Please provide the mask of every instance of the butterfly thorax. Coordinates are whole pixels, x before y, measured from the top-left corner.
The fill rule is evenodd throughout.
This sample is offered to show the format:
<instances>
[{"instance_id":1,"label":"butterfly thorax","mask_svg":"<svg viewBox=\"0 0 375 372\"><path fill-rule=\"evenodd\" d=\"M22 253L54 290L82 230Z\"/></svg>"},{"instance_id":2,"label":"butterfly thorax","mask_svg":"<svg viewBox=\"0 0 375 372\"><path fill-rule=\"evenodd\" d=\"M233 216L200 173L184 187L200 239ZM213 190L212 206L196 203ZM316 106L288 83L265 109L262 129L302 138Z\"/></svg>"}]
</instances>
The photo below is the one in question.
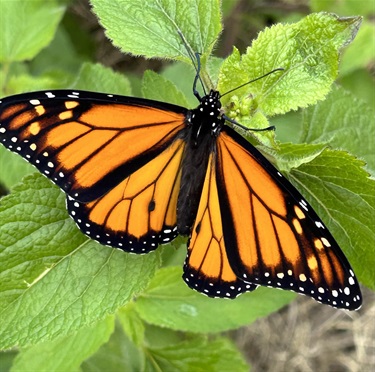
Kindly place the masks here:
<instances>
[{"instance_id":1,"label":"butterfly thorax","mask_svg":"<svg viewBox=\"0 0 375 372\"><path fill-rule=\"evenodd\" d=\"M208 133L215 137L220 133L220 130L224 124L225 120L222 116L221 108L220 95L218 91L211 90L210 93L202 98L199 105L195 110L191 110L187 120L190 127L191 127L189 144L194 147L199 147Z\"/></svg>"},{"instance_id":2,"label":"butterfly thorax","mask_svg":"<svg viewBox=\"0 0 375 372\"><path fill-rule=\"evenodd\" d=\"M219 134L225 120L222 116L221 109L221 103L219 99L219 92L211 90L210 93L202 98L199 105L196 109L190 111L187 118L186 145L182 165L182 176L177 208L177 221L179 233L183 235L189 235L196 216L208 164L210 158L210 154L215 152L216 138Z\"/></svg>"}]
</instances>

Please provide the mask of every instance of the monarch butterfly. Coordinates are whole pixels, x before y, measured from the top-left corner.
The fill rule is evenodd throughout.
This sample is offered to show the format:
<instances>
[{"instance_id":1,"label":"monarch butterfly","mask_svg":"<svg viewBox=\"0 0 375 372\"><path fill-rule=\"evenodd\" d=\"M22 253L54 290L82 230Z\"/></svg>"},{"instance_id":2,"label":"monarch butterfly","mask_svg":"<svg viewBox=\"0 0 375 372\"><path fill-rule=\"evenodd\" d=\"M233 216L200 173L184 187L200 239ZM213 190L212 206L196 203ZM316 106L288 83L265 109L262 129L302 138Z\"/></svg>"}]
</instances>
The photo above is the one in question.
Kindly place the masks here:
<instances>
[{"instance_id":1,"label":"monarch butterfly","mask_svg":"<svg viewBox=\"0 0 375 372\"><path fill-rule=\"evenodd\" d=\"M202 98L195 88L198 76L198 71L194 83L194 93L199 101L198 107L192 110L166 103L144 99L80 91L66 91L62 90L27 93L4 98L0 104L0 141L6 148L21 155L61 188L67 195L67 208L70 215L84 234L101 243L133 253L147 253L172 240L179 234L189 236L187 257L185 261L183 277L188 286L211 297L235 298L241 293L254 290L260 285L290 290L307 295L322 303L349 310L358 309L362 303L360 288L351 267L335 240L309 204L282 174L253 146L226 123L228 118L221 112L220 92L212 90Z\"/></svg>"}]
</instances>

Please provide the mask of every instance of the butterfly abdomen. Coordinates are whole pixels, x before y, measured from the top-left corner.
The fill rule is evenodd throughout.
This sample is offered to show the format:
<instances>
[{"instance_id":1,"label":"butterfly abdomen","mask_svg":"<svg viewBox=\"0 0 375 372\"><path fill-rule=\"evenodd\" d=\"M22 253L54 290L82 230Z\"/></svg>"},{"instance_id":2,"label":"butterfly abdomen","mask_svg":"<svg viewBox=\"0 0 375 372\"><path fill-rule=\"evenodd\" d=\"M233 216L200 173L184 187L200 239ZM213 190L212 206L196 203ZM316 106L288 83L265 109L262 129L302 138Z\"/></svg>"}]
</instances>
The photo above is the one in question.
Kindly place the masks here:
<instances>
[{"instance_id":1,"label":"butterfly abdomen","mask_svg":"<svg viewBox=\"0 0 375 372\"><path fill-rule=\"evenodd\" d=\"M188 143L186 147L182 164L182 170L181 183L177 205L177 224L178 230L181 235L189 235L196 216L201 195L205 176L208 164L209 153L214 145L214 141L208 133L199 147L193 148Z\"/></svg>"}]
</instances>

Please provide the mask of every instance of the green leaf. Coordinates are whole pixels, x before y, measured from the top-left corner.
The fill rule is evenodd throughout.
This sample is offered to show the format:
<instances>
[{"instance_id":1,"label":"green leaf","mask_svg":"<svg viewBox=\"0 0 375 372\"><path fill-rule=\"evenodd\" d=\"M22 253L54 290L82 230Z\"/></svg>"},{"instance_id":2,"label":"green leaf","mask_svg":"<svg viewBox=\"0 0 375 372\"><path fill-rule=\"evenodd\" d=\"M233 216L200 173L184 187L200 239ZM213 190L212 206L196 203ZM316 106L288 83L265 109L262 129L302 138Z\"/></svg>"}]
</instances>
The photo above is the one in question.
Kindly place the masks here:
<instances>
[{"instance_id":1,"label":"green leaf","mask_svg":"<svg viewBox=\"0 0 375 372\"><path fill-rule=\"evenodd\" d=\"M2 372L6 372L11 371L11 367L14 361L14 360L18 354L18 351L14 349L10 350L4 351L0 351L0 371Z\"/></svg>"},{"instance_id":2,"label":"green leaf","mask_svg":"<svg viewBox=\"0 0 375 372\"><path fill-rule=\"evenodd\" d=\"M285 71L277 71L240 89L237 94L243 99L251 98L252 102L247 113L250 117L259 112L266 116L270 116L283 113L313 104L325 97L337 75L339 54L341 48L351 42L355 36L361 21L361 17L341 18L328 14L320 13L309 15L297 23L286 25L278 24L259 33L258 37L241 57L236 49L223 63L220 72L218 89L222 92L226 92L253 79L260 77L276 68L282 67ZM229 96L223 98L223 103L227 103Z\"/></svg>"},{"instance_id":3,"label":"green leaf","mask_svg":"<svg viewBox=\"0 0 375 372\"><path fill-rule=\"evenodd\" d=\"M54 73L44 74L36 77L29 74L25 74L15 75L9 76L6 89L8 94L17 94L27 92L50 89L60 89L65 88L68 81L71 76L61 71L55 71Z\"/></svg>"},{"instance_id":4,"label":"green leaf","mask_svg":"<svg viewBox=\"0 0 375 372\"><path fill-rule=\"evenodd\" d=\"M248 371L249 367L240 353L235 347L231 341L223 337L218 337L213 340L209 340L205 337L195 335L192 339L180 342L167 346L159 348L156 346L149 347L147 351L146 368L149 371L184 371L188 372L193 371L209 372L230 371Z\"/></svg>"},{"instance_id":5,"label":"green leaf","mask_svg":"<svg viewBox=\"0 0 375 372\"><path fill-rule=\"evenodd\" d=\"M135 345L140 346L143 344L144 339L144 335L145 329L144 324L139 315L135 310L135 302L129 302L128 304L119 310L117 314L124 331L129 338Z\"/></svg>"},{"instance_id":6,"label":"green leaf","mask_svg":"<svg viewBox=\"0 0 375 372\"><path fill-rule=\"evenodd\" d=\"M327 149L319 156L315 157L312 161L292 170L289 175L291 181L305 197L329 229L348 259L358 278L362 283L371 288L375 288L375 230L374 226L375 214L375 181L369 178L367 173L363 168L364 163L343 151L332 151Z\"/></svg>"},{"instance_id":7,"label":"green leaf","mask_svg":"<svg viewBox=\"0 0 375 372\"><path fill-rule=\"evenodd\" d=\"M145 323L145 339L144 346L148 347L152 347L163 348L180 342L185 340L189 337L194 337L194 334L183 333L181 332L177 332L168 328L158 326Z\"/></svg>"},{"instance_id":8,"label":"green leaf","mask_svg":"<svg viewBox=\"0 0 375 372\"><path fill-rule=\"evenodd\" d=\"M108 370L109 371L200 371L248 371L248 366L240 353L235 347L232 342L222 336L212 339L199 335L185 335L158 327L148 326L147 331L148 339L137 348L118 326L107 344L103 345L98 352L82 364L81 368L83 372Z\"/></svg>"},{"instance_id":9,"label":"green leaf","mask_svg":"<svg viewBox=\"0 0 375 372\"><path fill-rule=\"evenodd\" d=\"M125 76L99 64L84 63L79 72L76 80L71 87L73 89L79 89L91 91L123 95L131 95L131 88L130 83Z\"/></svg>"},{"instance_id":10,"label":"green leaf","mask_svg":"<svg viewBox=\"0 0 375 372\"><path fill-rule=\"evenodd\" d=\"M340 65L340 74L342 75L347 74L358 68L362 68L367 69L367 67L375 63L375 53L374 48L368 47L371 45L375 45L375 24L368 22L364 21L362 25L355 40L351 46L351 47L346 49L341 60Z\"/></svg>"},{"instance_id":11,"label":"green leaf","mask_svg":"<svg viewBox=\"0 0 375 372\"><path fill-rule=\"evenodd\" d=\"M144 256L130 255L114 249L102 246L88 239L75 227L74 222L67 216L64 194L41 175L34 175L25 178L25 183L17 186L12 194L2 199L0 210L0 297L2 326L0 330L0 348L7 348L17 345L27 345L70 334L113 313L145 288L160 261L158 252Z\"/></svg>"},{"instance_id":12,"label":"green leaf","mask_svg":"<svg viewBox=\"0 0 375 372\"><path fill-rule=\"evenodd\" d=\"M358 69L342 77L339 82L341 86L345 89L349 91L357 98L368 103L368 105L372 105L373 102L375 102L375 97L374 80L372 76L370 71L363 69Z\"/></svg>"},{"instance_id":13,"label":"green leaf","mask_svg":"<svg viewBox=\"0 0 375 372\"><path fill-rule=\"evenodd\" d=\"M84 327L77 332L69 336L57 338L56 340L45 342L21 351L16 358L12 367L12 371L44 371L48 372L59 371L76 371L84 360L95 353L99 349L101 345L107 342L114 329L114 316L109 316L97 323L89 327Z\"/></svg>"},{"instance_id":14,"label":"green leaf","mask_svg":"<svg viewBox=\"0 0 375 372\"><path fill-rule=\"evenodd\" d=\"M185 107L189 108L193 108L197 107L198 103L197 99L193 93L193 82L196 74L194 69L190 66L185 63L181 62L177 62L167 66L161 73L163 77L169 80L176 86L178 90L182 92L184 96L187 101L187 105ZM200 87L197 88L200 89Z\"/></svg>"},{"instance_id":15,"label":"green leaf","mask_svg":"<svg viewBox=\"0 0 375 372\"><path fill-rule=\"evenodd\" d=\"M81 366L81 372L87 372L114 371L144 371L144 353L134 345L123 331L119 325L117 324L114 332L108 342L101 347L98 352L84 362Z\"/></svg>"},{"instance_id":16,"label":"green leaf","mask_svg":"<svg viewBox=\"0 0 375 372\"><path fill-rule=\"evenodd\" d=\"M62 71L66 74L72 74L76 75L83 62L92 59L90 53L86 50L91 47L94 39L83 30L75 22L72 26L73 30L69 33L66 26L67 19L70 19L70 13L65 15L64 20L57 29L53 39L50 44L39 53L28 65L32 74L37 75L58 71Z\"/></svg>"},{"instance_id":17,"label":"green leaf","mask_svg":"<svg viewBox=\"0 0 375 372\"><path fill-rule=\"evenodd\" d=\"M164 102L167 102L181 106L187 107L188 103L184 95L172 82L161 76L152 71L145 71L142 82L142 95L146 98Z\"/></svg>"},{"instance_id":18,"label":"green leaf","mask_svg":"<svg viewBox=\"0 0 375 372\"><path fill-rule=\"evenodd\" d=\"M112 41L115 46L119 47L123 52L135 55L142 55L148 58L166 58L182 60L191 63L190 58L178 32L181 32L187 41L190 51L202 53L203 60L209 55L221 30L219 0L210 1L202 0L152 0L148 1L140 0L120 1L92 0L93 9L106 30L106 34Z\"/></svg>"},{"instance_id":19,"label":"green leaf","mask_svg":"<svg viewBox=\"0 0 375 372\"><path fill-rule=\"evenodd\" d=\"M22 294L30 288L32 283L37 282L43 273L47 273L58 260L67 255L86 240L71 222L66 211L64 194L55 187L45 178L37 173L25 178L25 182L16 186L13 193L1 199L0 210L0 288L1 292L0 311L5 311L7 307L12 305Z\"/></svg>"},{"instance_id":20,"label":"green leaf","mask_svg":"<svg viewBox=\"0 0 375 372\"><path fill-rule=\"evenodd\" d=\"M277 151L267 149L267 153L265 153L268 158L274 157L272 160L280 171L289 173L293 168L297 168L302 165L308 163L312 161L322 153L327 147L326 145L322 144L295 144L283 143Z\"/></svg>"},{"instance_id":21,"label":"green leaf","mask_svg":"<svg viewBox=\"0 0 375 372\"><path fill-rule=\"evenodd\" d=\"M375 123L375 108L367 103L358 99L350 93L339 87L335 87L332 92L328 95L327 99L304 111L303 115L304 121L304 131L300 139L300 143L324 143L336 148L344 149L364 159L367 163L367 169L375 176L375 158L373 154L375 146L375 126L368 123Z\"/></svg>"},{"instance_id":22,"label":"green leaf","mask_svg":"<svg viewBox=\"0 0 375 372\"><path fill-rule=\"evenodd\" d=\"M287 113L282 115L278 115L270 119L270 124L275 127L275 135L276 139L280 142L289 142L298 143L301 136L302 126L302 113L303 109L298 111L291 111Z\"/></svg>"},{"instance_id":23,"label":"green leaf","mask_svg":"<svg viewBox=\"0 0 375 372\"><path fill-rule=\"evenodd\" d=\"M149 323L172 329L186 331L203 333L210 332L219 332L235 328L252 322L261 317L265 316L289 303L295 297L294 293L261 287L252 293L243 294L234 300L210 298L192 290L183 282L182 277L181 267L167 267L158 271L145 292L137 298L136 309L142 318Z\"/></svg>"},{"instance_id":24,"label":"green leaf","mask_svg":"<svg viewBox=\"0 0 375 372\"><path fill-rule=\"evenodd\" d=\"M0 62L10 63L9 62L28 60L34 57L45 47L51 42L58 25L65 11L65 7L60 5L57 1L49 0L51 1L37 0L30 1L18 0L0 0Z\"/></svg>"},{"instance_id":25,"label":"green leaf","mask_svg":"<svg viewBox=\"0 0 375 372\"><path fill-rule=\"evenodd\" d=\"M21 181L21 179L26 175L35 172L35 168L29 163L19 156L19 155L9 151L4 147L0 145L0 167L1 171L0 176L0 182L9 190L12 186Z\"/></svg>"}]
</instances>

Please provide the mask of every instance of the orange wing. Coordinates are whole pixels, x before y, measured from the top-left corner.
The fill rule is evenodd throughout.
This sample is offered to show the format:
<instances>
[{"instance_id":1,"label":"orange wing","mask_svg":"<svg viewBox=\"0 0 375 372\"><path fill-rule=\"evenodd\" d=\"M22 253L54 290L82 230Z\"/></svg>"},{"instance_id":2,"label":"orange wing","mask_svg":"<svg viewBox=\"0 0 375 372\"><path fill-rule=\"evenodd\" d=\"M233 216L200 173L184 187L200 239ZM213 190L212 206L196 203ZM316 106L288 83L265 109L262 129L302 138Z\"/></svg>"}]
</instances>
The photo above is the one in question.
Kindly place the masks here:
<instances>
[{"instance_id":1,"label":"orange wing","mask_svg":"<svg viewBox=\"0 0 375 372\"><path fill-rule=\"evenodd\" d=\"M79 227L85 234L101 243L137 253L146 253L156 248L158 244L167 243L177 236L176 212L181 173L180 169L185 143L181 138L187 129L185 122L187 110L178 106L148 100L86 92L51 91L24 94L6 98L0 102L0 140L9 149L20 154L58 185L68 194L67 203L68 211Z\"/></svg>"},{"instance_id":2,"label":"orange wing","mask_svg":"<svg viewBox=\"0 0 375 372\"><path fill-rule=\"evenodd\" d=\"M251 291L257 288L257 285L246 283L237 277L232 268L229 262L226 247L224 242L222 222L222 212L219 205L219 198L216 177L216 172L215 159L211 153L208 165L199 206L196 219L192 230L192 234L188 244L188 256L185 262L183 278L190 287L211 297L225 297L234 298L246 291Z\"/></svg>"},{"instance_id":3,"label":"orange wing","mask_svg":"<svg viewBox=\"0 0 375 372\"><path fill-rule=\"evenodd\" d=\"M92 201L102 196L138 169L156 157L174 141L180 131L185 128L185 117L187 110L181 107L148 100L85 92L53 91L23 94L7 98L1 102L0 135L2 142L7 148L20 154L73 198L82 202Z\"/></svg>"},{"instance_id":4,"label":"orange wing","mask_svg":"<svg viewBox=\"0 0 375 372\"><path fill-rule=\"evenodd\" d=\"M220 250L225 249L229 264L236 276L249 283L291 290L310 296L320 302L333 306L352 310L361 306L361 299L359 285L347 260L332 236L311 207L294 187L249 143L229 127L225 127L217 140L217 163L216 172L217 186L211 188L216 195L218 191L224 241Z\"/></svg>"},{"instance_id":5,"label":"orange wing","mask_svg":"<svg viewBox=\"0 0 375 372\"><path fill-rule=\"evenodd\" d=\"M157 248L158 244L164 244L174 239L177 235L176 219L177 201L180 186L182 157L185 144L182 140L178 139L158 156L132 174L103 196L89 203L81 203L68 196L67 207L69 213L83 232L91 238L103 244L117 247L130 252L139 253L146 253Z\"/></svg>"}]
</instances>

